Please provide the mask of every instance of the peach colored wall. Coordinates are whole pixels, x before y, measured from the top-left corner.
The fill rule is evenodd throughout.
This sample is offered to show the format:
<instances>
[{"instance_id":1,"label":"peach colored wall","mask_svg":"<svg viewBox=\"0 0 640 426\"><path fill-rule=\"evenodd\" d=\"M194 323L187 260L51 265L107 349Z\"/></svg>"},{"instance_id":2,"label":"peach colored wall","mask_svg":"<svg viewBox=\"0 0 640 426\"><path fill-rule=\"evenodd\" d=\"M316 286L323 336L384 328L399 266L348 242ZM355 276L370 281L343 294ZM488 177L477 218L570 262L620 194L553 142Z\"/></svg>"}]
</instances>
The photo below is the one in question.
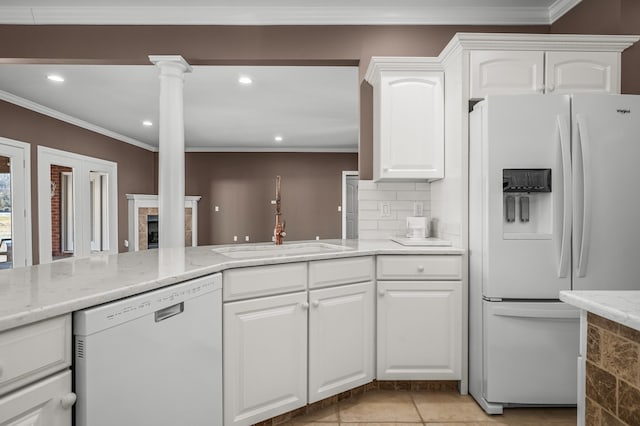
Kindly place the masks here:
<instances>
[{"instance_id":1,"label":"peach colored wall","mask_svg":"<svg viewBox=\"0 0 640 426\"><path fill-rule=\"evenodd\" d=\"M286 222L286 240L302 240L320 238L341 238L341 213L336 209L341 203L341 182L343 170L357 170L357 154L338 153L187 153L185 161L186 173L186 195L202 195L198 209L198 245L233 243L233 236L237 235L240 243L247 234L252 242L271 241L275 220L275 207L269 202L275 198L275 176L281 175L282 205L283 218ZM213 210L216 204L220 208L218 213Z\"/></svg>"},{"instance_id":2,"label":"peach colored wall","mask_svg":"<svg viewBox=\"0 0 640 426\"><path fill-rule=\"evenodd\" d=\"M550 27L552 33L603 34L627 34L640 35L640 1L636 0L584 0ZM631 94L640 94L640 44L637 43L622 53L622 93Z\"/></svg>"}]
</instances>

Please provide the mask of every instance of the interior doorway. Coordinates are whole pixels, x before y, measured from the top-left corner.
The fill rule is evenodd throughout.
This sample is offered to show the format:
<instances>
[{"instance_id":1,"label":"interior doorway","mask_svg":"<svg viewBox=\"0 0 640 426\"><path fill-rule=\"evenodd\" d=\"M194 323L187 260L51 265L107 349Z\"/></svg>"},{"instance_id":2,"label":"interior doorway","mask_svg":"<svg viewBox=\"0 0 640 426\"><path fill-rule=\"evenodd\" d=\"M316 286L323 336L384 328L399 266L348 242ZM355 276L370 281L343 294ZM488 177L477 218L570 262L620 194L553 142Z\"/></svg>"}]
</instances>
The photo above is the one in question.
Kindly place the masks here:
<instances>
[{"instance_id":1,"label":"interior doorway","mask_svg":"<svg viewBox=\"0 0 640 426\"><path fill-rule=\"evenodd\" d=\"M95 252L117 252L117 163L40 146L38 150L38 195L39 247L40 263L45 263L71 256L85 256Z\"/></svg>"},{"instance_id":2,"label":"interior doorway","mask_svg":"<svg viewBox=\"0 0 640 426\"><path fill-rule=\"evenodd\" d=\"M31 246L30 179L30 145L28 144L0 137L0 269L31 265Z\"/></svg>"},{"instance_id":3,"label":"interior doorway","mask_svg":"<svg viewBox=\"0 0 640 426\"><path fill-rule=\"evenodd\" d=\"M357 171L342 171L342 239L358 239L358 188L359 176Z\"/></svg>"}]
</instances>

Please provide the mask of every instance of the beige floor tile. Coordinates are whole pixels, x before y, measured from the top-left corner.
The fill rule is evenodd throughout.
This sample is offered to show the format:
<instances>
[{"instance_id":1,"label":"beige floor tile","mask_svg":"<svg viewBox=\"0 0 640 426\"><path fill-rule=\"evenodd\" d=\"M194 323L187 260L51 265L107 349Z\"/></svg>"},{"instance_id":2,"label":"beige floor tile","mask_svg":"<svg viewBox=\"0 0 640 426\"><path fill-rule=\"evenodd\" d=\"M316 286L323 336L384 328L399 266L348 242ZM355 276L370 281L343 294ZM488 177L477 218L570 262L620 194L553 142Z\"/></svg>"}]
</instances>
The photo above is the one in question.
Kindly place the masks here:
<instances>
[{"instance_id":1,"label":"beige floor tile","mask_svg":"<svg viewBox=\"0 0 640 426\"><path fill-rule=\"evenodd\" d=\"M486 414L476 403L471 397L461 395L455 392L417 392L412 394L413 399L420 414L424 422L429 424L434 423L448 423L452 422L467 423L499 423L500 420Z\"/></svg>"},{"instance_id":2,"label":"beige floor tile","mask_svg":"<svg viewBox=\"0 0 640 426\"><path fill-rule=\"evenodd\" d=\"M381 423L362 422L360 423L341 423L341 426L421 426L424 424L421 422L398 423L387 422Z\"/></svg>"},{"instance_id":3,"label":"beige floor tile","mask_svg":"<svg viewBox=\"0 0 640 426\"><path fill-rule=\"evenodd\" d=\"M288 422L277 426L339 426L339 423L335 422Z\"/></svg>"},{"instance_id":4,"label":"beige floor tile","mask_svg":"<svg viewBox=\"0 0 640 426\"><path fill-rule=\"evenodd\" d=\"M485 422L444 422L446 423L438 422L427 422L423 424L426 426L510 426L505 423Z\"/></svg>"},{"instance_id":5,"label":"beige floor tile","mask_svg":"<svg viewBox=\"0 0 640 426\"><path fill-rule=\"evenodd\" d=\"M421 422L421 419L413 403L410 392L392 391L372 391L358 397L339 403L339 414L341 423L384 422Z\"/></svg>"}]
</instances>

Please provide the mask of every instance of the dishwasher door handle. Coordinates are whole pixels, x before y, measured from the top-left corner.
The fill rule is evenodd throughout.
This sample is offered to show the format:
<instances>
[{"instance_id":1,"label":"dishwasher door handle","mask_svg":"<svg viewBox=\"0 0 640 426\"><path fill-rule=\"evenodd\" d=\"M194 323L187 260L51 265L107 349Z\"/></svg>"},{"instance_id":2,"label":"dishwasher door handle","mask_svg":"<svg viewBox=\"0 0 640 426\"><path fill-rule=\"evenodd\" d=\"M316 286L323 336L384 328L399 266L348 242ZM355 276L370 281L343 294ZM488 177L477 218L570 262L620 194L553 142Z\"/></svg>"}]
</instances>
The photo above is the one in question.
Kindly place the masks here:
<instances>
[{"instance_id":1,"label":"dishwasher door handle","mask_svg":"<svg viewBox=\"0 0 640 426\"><path fill-rule=\"evenodd\" d=\"M164 308L155 312L155 322L159 322L179 314L184 311L184 302L183 302Z\"/></svg>"}]
</instances>

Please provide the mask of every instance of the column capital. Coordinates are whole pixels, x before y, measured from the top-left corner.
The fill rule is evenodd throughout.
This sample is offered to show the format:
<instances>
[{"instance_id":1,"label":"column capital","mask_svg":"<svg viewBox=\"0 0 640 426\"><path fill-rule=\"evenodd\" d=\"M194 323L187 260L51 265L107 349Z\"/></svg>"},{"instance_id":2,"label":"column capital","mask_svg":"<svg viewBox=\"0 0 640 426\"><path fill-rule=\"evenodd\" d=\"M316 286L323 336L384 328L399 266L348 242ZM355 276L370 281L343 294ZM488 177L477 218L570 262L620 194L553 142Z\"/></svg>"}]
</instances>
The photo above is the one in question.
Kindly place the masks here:
<instances>
[{"instance_id":1,"label":"column capital","mask_svg":"<svg viewBox=\"0 0 640 426\"><path fill-rule=\"evenodd\" d=\"M157 66L162 70L169 68L173 70L178 70L184 73L188 73L192 72L192 68L190 64L180 55L148 55L149 59L153 64Z\"/></svg>"}]
</instances>

